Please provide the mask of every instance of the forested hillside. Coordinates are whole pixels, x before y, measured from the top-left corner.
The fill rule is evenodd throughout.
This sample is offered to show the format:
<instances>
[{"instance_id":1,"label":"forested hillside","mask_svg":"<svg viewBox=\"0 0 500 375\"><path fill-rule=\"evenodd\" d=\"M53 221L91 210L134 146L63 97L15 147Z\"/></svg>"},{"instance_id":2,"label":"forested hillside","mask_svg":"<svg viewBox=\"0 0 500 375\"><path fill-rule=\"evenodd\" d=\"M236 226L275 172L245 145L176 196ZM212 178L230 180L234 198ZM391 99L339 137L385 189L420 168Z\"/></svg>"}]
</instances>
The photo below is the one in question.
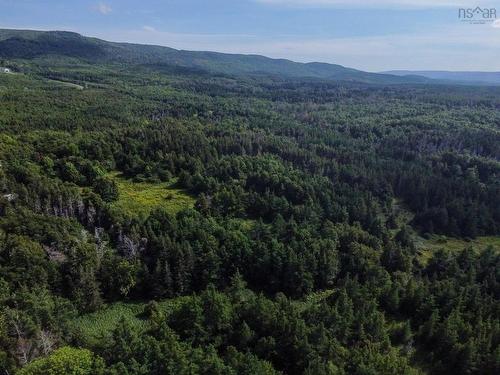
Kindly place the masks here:
<instances>
[{"instance_id":1,"label":"forested hillside","mask_svg":"<svg viewBox=\"0 0 500 375\"><path fill-rule=\"evenodd\" d=\"M331 79L371 83L415 83L431 81L425 77L413 76L402 77L398 75L371 73L345 67L340 65L323 63L299 63L284 59L273 59L258 55L246 55L230 54L202 51L194 51L178 50L161 46L132 44L128 43L115 43L93 38L85 37L76 33L59 31L44 32L28 30L22 30L0 29L0 57L17 58L27 58L31 59L49 56L55 56L75 57L88 62L96 63L113 62L135 64L150 64L161 65L165 68L174 66L178 69L187 69L217 73L239 75L276 75L290 77L305 77L321 79Z\"/></svg>"},{"instance_id":2,"label":"forested hillside","mask_svg":"<svg viewBox=\"0 0 500 375\"><path fill-rule=\"evenodd\" d=\"M0 74L0 371L6 375L81 374L500 374L500 88L410 84L384 85L273 75L219 73L176 64L124 59L88 61L95 52L70 41L64 47L72 56L50 49L35 53L26 34L22 50L6 50L8 35L0 40L0 64L13 72ZM438 245L451 238L460 248Z\"/></svg>"},{"instance_id":3,"label":"forested hillside","mask_svg":"<svg viewBox=\"0 0 500 375\"><path fill-rule=\"evenodd\" d=\"M393 71L383 72L383 74L399 75L400 76L416 75L422 77L426 77L432 79L444 80L471 84L484 85L500 85L500 72L491 72L459 71L413 71L397 70Z\"/></svg>"}]
</instances>

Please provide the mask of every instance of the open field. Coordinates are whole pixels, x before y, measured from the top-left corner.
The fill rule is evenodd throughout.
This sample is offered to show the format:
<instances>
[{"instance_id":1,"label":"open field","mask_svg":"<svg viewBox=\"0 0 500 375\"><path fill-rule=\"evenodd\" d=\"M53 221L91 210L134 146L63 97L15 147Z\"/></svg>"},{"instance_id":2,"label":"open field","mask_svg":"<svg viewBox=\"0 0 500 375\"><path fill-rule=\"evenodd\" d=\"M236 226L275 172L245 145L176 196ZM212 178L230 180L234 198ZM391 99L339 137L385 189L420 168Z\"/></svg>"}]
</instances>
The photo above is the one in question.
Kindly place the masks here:
<instances>
[{"instance_id":1,"label":"open field","mask_svg":"<svg viewBox=\"0 0 500 375\"><path fill-rule=\"evenodd\" d=\"M434 235L428 239L418 236L415 241L415 244L420 254L420 259L424 264L430 259L435 252L442 249L448 251L457 252L470 247L473 251L479 252L484 250L489 247L491 247L495 250L500 253L500 236L483 236L472 239L464 239L448 237L440 235Z\"/></svg>"},{"instance_id":2,"label":"open field","mask_svg":"<svg viewBox=\"0 0 500 375\"><path fill-rule=\"evenodd\" d=\"M107 175L116 181L119 191L119 199L111 205L113 209L128 216L137 216L146 215L154 209L160 207L165 209L170 213L175 214L181 210L193 207L195 202L194 198L181 189L175 187L175 181L168 183L135 182L124 178L116 171Z\"/></svg>"}]
</instances>

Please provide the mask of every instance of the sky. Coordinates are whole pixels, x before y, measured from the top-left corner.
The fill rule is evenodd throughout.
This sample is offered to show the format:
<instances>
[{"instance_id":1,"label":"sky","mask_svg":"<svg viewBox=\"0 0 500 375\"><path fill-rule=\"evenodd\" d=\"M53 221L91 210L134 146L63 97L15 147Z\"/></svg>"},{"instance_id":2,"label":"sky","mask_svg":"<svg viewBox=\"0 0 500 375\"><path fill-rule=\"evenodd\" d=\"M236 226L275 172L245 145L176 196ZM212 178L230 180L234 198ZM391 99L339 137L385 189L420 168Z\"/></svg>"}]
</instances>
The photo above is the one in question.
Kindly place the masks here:
<instances>
[{"instance_id":1,"label":"sky","mask_svg":"<svg viewBox=\"0 0 500 375\"><path fill-rule=\"evenodd\" d=\"M112 41L154 44L189 50L204 50L233 53L258 54L276 58L285 58L301 62L319 61L338 64L368 71L382 71L398 69L413 70L455 70L500 71L500 0L228 0L0 0L0 28L11 28L49 30L67 30ZM459 8L477 8L497 10L498 20L493 15L483 25L459 19Z\"/></svg>"}]
</instances>

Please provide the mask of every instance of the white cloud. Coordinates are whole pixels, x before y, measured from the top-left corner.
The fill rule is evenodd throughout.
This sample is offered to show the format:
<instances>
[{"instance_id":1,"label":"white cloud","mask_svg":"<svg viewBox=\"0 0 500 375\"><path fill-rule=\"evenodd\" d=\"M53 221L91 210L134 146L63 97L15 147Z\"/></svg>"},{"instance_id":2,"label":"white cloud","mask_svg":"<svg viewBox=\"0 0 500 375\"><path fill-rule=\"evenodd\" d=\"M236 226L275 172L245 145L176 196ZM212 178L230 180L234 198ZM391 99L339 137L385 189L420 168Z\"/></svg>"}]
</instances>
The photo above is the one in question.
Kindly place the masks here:
<instances>
[{"instance_id":1,"label":"white cloud","mask_svg":"<svg viewBox=\"0 0 500 375\"><path fill-rule=\"evenodd\" d=\"M154 27L146 25L144 27L143 25L143 30L151 32L155 32L156 31Z\"/></svg>"},{"instance_id":2,"label":"white cloud","mask_svg":"<svg viewBox=\"0 0 500 375\"><path fill-rule=\"evenodd\" d=\"M301 7L330 7L353 8L424 8L447 7L456 7L460 6L465 7L470 7L478 4L472 4L471 0L253 0L259 3L271 5L296 6ZM493 3L493 0L484 0L478 5L485 6Z\"/></svg>"},{"instance_id":3,"label":"white cloud","mask_svg":"<svg viewBox=\"0 0 500 375\"><path fill-rule=\"evenodd\" d=\"M112 12L112 9L110 5L101 2L96 6L96 10L100 13L104 15L106 15Z\"/></svg>"}]
</instances>

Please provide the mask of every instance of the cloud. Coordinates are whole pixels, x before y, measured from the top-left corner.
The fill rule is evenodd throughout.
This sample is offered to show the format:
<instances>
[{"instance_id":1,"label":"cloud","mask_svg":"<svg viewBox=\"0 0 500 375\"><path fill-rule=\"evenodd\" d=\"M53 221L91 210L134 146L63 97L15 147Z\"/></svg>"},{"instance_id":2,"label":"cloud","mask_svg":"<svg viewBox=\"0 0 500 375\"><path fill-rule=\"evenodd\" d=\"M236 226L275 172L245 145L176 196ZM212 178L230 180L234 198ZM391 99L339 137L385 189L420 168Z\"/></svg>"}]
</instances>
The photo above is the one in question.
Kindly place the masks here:
<instances>
[{"instance_id":1,"label":"cloud","mask_svg":"<svg viewBox=\"0 0 500 375\"><path fill-rule=\"evenodd\" d=\"M112 9L110 5L101 2L96 6L96 10L100 13L104 15L107 15L111 13L112 11Z\"/></svg>"},{"instance_id":2,"label":"cloud","mask_svg":"<svg viewBox=\"0 0 500 375\"><path fill-rule=\"evenodd\" d=\"M471 7L471 0L253 0L259 3L270 5L277 5L303 7L313 7L317 8L322 7L361 8L425 8L448 7ZM488 5L484 3L493 3L492 0L483 1L481 5Z\"/></svg>"},{"instance_id":3,"label":"cloud","mask_svg":"<svg viewBox=\"0 0 500 375\"><path fill-rule=\"evenodd\" d=\"M144 27L143 25L143 30L151 32L155 32L156 30L155 28L147 25L145 25Z\"/></svg>"},{"instance_id":4,"label":"cloud","mask_svg":"<svg viewBox=\"0 0 500 375\"><path fill-rule=\"evenodd\" d=\"M498 19L494 21L492 25L494 28L500 28L500 19Z\"/></svg>"}]
</instances>

